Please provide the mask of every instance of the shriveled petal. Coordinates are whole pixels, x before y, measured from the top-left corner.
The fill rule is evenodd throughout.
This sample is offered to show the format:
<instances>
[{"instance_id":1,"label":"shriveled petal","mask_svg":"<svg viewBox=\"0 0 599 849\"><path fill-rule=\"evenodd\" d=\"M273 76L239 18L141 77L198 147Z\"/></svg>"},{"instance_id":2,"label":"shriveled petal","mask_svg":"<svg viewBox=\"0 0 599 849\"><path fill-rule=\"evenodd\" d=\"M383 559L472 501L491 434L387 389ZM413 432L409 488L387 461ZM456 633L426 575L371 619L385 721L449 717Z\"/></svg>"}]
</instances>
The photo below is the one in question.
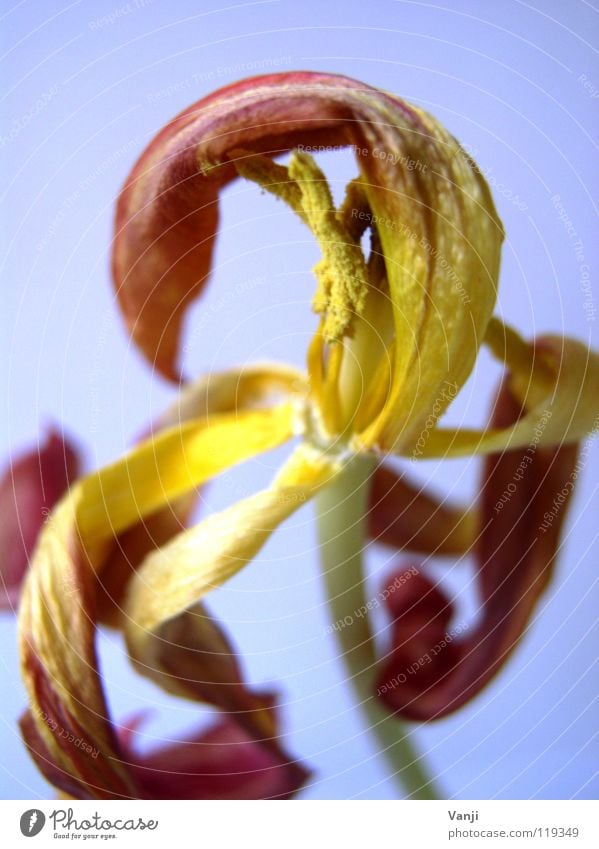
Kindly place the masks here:
<instances>
[{"instance_id":1,"label":"shriveled petal","mask_svg":"<svg viewBox=\"0 0 599 849\"><path fill-rule=\"evenodd\" d=\"M512 388L516 396L527 407L527 412L516 421L504 427L493 424L486 431L442 428L432 430L423 443L418 455L424 458L439 457L453 457L521 448L531 444L547 446L577 442L599 428L599 355L576 340L546 335L537 340L531 350L535 354L533 370L512 375Z\"/></svg>"},{"instance_id":2,"label":"shriveled petal","mask_svg":"<svg viewBox=\"0 0 599 849\"><path fill-rule=\"evenodd\" d=\"M406 473L398 474L390 466L380 464L373 474L370 495L370 507L368 517L368 532L375 541L403 550L425 554L462 554L469 550L475 538L476 518L473 511L458 508L445 500L441 501L424 488L411 481Z\"/></svg>"},{"instance_id":3,"label":"shriveled petal","mask_svg":"<svg viewBox=\"0 0 599 849\"><path fill-rule=\"evenodd\" d=\"M153 433L200 417L211 417L216 414L259 409L283 399L301 399L306 393L306 377L295 368L267 362L213 373L195 381L184 388L170 408L162 415L154 428ZM101 580L98 588L97 609L98 621L117 626L122 614L122 599L127 584L139 564L153 550L163 545L185 528L194 509L198 495L195 489L127 529L116 538L103 566Z\"/></svg>"},{"instance_id":4,"label":"shriveled petal","mask_svg":"<svg viewBox=\"0 0 599 849\"><path fill-rule=\"evenodd\" d=\"M169 541L186 527L196 505L199 493L195 490L176 499L117 535L106 554L98 579L97 595L96 600L98 622L119 628L121 623L123 598L127 585L139 565L149 553Z\"/></svg>"},{"instance_id":5,"label":"shriveled petal","mask_svg":"<svg viewBox=\"0 0 599 849\"><path fill-rule=\"evenodd\" d=\"M43 444L16 459L7 469L0 481L0 609L14 609L18 603L22 583L39 533L55 505L79 473L80 463L78 452L71 440L54 430L50 430Z\"/></svg>"},{"instance_id":6,"label":"shriveled petal","mask_svg":"<svg viewBox=\"0 0 599 849\"><path fill-rule=\"evenodd\" d=\"M19 616L19 632L22 675L28 692L30 709L22 724L26 742L45 775L53 774L57 785L76 798L138 797L139 793L131 775L123 764L103 693L95 648L94 597L95 586L94 569L100 558L98 552L86 554L81 548L76 529L76 515L71 496L54 511L51 523L42 533L25 584Z\"/></svg>"},{"instance_id":7,"label":"shriveled petal","mask_svg":"<svg viewBox=\"0 0 599 849\"><path fill-rule=\"evenodd\" d=\"M152 638L148 633L143 647L143 663L137 662L137 669L157 682L168 692L212 705L222 710L254 739L261 740L274 739L276 732L272 693L254 693L245 686L237 654L225 633L203 604L198 602L179 616L165 623Z\"/></svg>"},{"instance_id":8,"label":"shriveled petal","mask_svg":"<svg viewBox=\"0 0 599 849\"><path fill-rule=\"evenodd\" d=\"M232 160L237 150L274 157L296 147L353 146L361 180L383 246L397 333L393 391L383 411L364 439L388 447L409 436L406 424L429 414L445 380L460 386L468 375L493 308L502 232L484 179L458 145L433 118L390 95L345 77L309 72L295 72L251 78L227 87L192 105L162 130L142 155L129 178L118 203L112 271L119 300L130 334L144 355L166 377L178 379L176 363L181 325L187 307L201 292L207 280L218 223L217 200L219 192L237 174Z\"/></svg>"},{"instance_id":9,"label":"shriveled petal","mask_svg":"<svg viewBox=\"0 0 599 849\"><path fill-rule=\"evenodd\" d=\"M480 531L476 547L477 585L481 603L479 625L450 624L454 613L452 602L421 572L410 580L394 582L395 591L392 595L394 623L391 651L381 670L376 691L389 708L407 719L426 721L447 715L475 696L494 676L510 656L528 627L539 599L550 581L567 507L580 469L576 445L548 448L533 444L526 448L491 455L485 461L480 504ZM492 425L506 428L522 414L521 406L506 381L498 397Z\"/></svg>"},{"instance_id":10,"label":"shriveled petal","mask_svg":"<svg viewBox=\"0 0 599 849\"><path fill-rule=\"evenodd\" d=\"M132 735L128 735L126 750L133 771L145 798L158 799L286 799L292 797L308 779L310 773L300 764L290 760L279 748L265 745L251 738L233 721L224 718L208 730L200 733L190 740L170 744L145 755L136 754Z\"/></svg>"},{"instance_id":11,"label":"shriveled petal","mask_svg":"<svg viewBox=\"0 0 599 849\"><path fill-rule=\"evenodd\" d=\"M72 718L66 718L66 726L59 725L56 718L59 712L51 709L50 713L45 713L48 706L44 701L35 708L51 730L60 741L64 741L64 751L71 754L76 758L79 753L79 760L77 768L70 767L70 762L63 759L57 759L52 750L47 746L45 738L41 733L31 710L25 711L18 722L27 749L39 770L49 783L61 790L63 794L70 798L103 798L102 787L111 787L114 797L140 798L141 792L132 774L126 778L116 769L112 769L110 761L100 760L98 773L93 772L94 761L99 757L99 752L86 743L86 736L83 731L79 737L75 736L75 728ZM115 750L120 749L117 739L111 734ZM95 787L100 792L94 793L90 787ZM82 776L85 777L86 784L82 783ZM100 770L104 767L104 775Z\"/></svg>"},{"instance_id":12,"label":"shriveled petal","mask_svg":"<svg viewBox=\"0 0 599 849\"><path fill-rule=\"evenodd\" d=\"M181 616L189 616L188 610L207 593L233 576L257 554L276 528L331 480L339 471L339 462L300 446L269 488L201 521L198 525L176 537L172 542L148 556L130 583L125 610L127 615L125 630L130 654L140 665L140 670L162 682L163 630L173 628L172 621Z\"/></svg>"},{"instance_id":13,"label":"shriveled petal","mask_svg":"<svg viewBox=\"0 0 599 849\"><path fill-rule=\"evenodd\" d=\"M215 414L268 408L284 400L304 398L307 392L307 379L305 373L291 366L272 362L240 366L217 372L212 372L185 386L178 395L176 400L159 422L161 428L176 424L200 416L210 416Z\"/></svg>"},{"instance_id":14,"label":"shriveled petal","mask_svg":"<svg viewBox=\"0 0 599 849\"><path fill-rule=\"evenodd\" d=\"M71 776L68 793L86 797L135 796L138 791L127 768L123 766L102 690L94 644L97 588L96 573L100 573L114 535L236 462L281 443L290 435L294 413L288 404L271 410L216 416L173 428L143 443L122 460L76 483L43 530L27 577L19 620L22 672L29 693L33 723L56 767ZM80 791L72 793L72 782L76 783ZM72 744L76 738L84 742L81 746ZM99 752L95 758L89 752Z\"/></svg>"},{"instance_id":15,"label":"shriveled petal","mask_svg":"<svg viewBox=\"0 0 599 849\"><path fill-rule=\"evenodd\" d=\"M462 645L459 637L448 637L454 609L450 599L416 566L404 566L391 576L383 592L392 621L390 648L381 665L376 684L376 693L386 706L403 717L417 721L437 717L430 706L438 692L444 677L454 670L460 658ZM440 704L437 700L435 707L439 708Z\"/></svg>"},{"instance_id":16,"label":"shriveled petal","mask_svg":"<svg viewBox=\"0 0 599 849\"><path fill-rule=\"evenodd\" d=\"M382 138L373 139L373 149L388 152L371 171L364 169L368 197L378 228L394 312L395 328L394 365L390 389L379 417L360 435L360 443L400 452L416 440L426 421L440 417L456 395L473 368L496 299L503 232L487 184L474 163L439 122L422 110L414 109L419 122L400 118L401 101L394 97L395 108L381 108ZM411 162L413 171L401 166Z\"/></svg>"},{"instance_id":17,"label":"shriveled petal","mask_svg":"<svg viewBox=\"0 0 599 849\"><path fill-rule=\"evenodd\" d=\"M77 525L86 545L122 531L143 517L243 460L280 445L293 435L295 411L291 404L283 404L275 408L240 413L222 414L186 422L144 442L123 459L82 480L79 486L81 494L77 507Z\"/></svg>"}]
</instances>

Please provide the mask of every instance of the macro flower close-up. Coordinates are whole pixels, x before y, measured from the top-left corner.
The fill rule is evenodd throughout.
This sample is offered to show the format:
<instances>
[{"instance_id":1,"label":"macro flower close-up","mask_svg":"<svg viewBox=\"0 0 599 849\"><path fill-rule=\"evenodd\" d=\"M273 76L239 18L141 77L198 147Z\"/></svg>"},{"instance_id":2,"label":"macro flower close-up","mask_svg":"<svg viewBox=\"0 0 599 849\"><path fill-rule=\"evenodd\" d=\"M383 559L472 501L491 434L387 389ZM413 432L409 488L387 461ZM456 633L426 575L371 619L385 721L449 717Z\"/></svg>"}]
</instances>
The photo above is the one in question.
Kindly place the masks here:
<instances>
[{"instance_id":1,"label":"macro flower close-up","mask_svg":"<svg viewBox=\"0 0 599 849\"><path fill-rule=\"evenodd\" d=\"M118 409L94 408L90 428L42 415L40 440L12 446L0 480L1 609L16 631L25 698L17 725L23 748L59 798L68 800L303 799L323 783L322 797L377 796L377 787L333 790L334 763L311 755L328 751L327 726L340 728L347 753L364 734L387 798L429 800L453 797L452 765L441 768L432 730L476 707L498 681L514 704L527 698L509 676L556 584L591 437L599 429L599 357L588 338L575 338L558 326L509 322L503 305L505 256L514 252L510 232L497 210L498 185L429 107L339 72L281 69L197 88L201 96L140 143L121 151L125 180L112 186L113 230L103 235L112 284L110 318L91 318L101 336L100 355L120 333L137 368L134 391L121 384L119 410L156 391L161 405L125 433ZM243 290L251 314L256 286L266 293L249 332L231 305L235 263L256 249L264 276ZM156 713L192 717L192 730L154 732ZM226 226L229 204L248 195L252 214L238 229ZM268 635L268 652L238 644L236 624ZM122 450L85 452L88 442L121 429ZM317 562L318 585L312 598L306 593L308 556ZM275 247L279 217L300 235ZM71 341L62 372L76 371L77 349ZM304 701L328 726L301 719ZM299 255L310 257L311 273L293 271ZM334 667L318 658L323 645L333 646ZM48 257L53 224L37 249ZM114 685L110 664L128 664ZM325 626L315 630L311 609L319 610ZM105 179L100 169L86 193ZM230 606L218 599L232 586ZM193 84L180 89L193 101ZM542 309L542 287L532 305ZM297 717L306 726L294 737Z\"/></svg>"}]
</instances>

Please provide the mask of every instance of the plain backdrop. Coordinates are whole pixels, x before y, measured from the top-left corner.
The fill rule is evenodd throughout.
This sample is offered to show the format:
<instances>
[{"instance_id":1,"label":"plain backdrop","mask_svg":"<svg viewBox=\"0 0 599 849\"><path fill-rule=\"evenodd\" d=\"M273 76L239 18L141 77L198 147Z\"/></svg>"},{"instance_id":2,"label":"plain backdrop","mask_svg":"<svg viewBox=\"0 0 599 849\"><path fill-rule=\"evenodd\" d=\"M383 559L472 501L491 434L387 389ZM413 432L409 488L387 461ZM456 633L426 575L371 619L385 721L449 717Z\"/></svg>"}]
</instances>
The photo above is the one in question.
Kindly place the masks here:
<instances>
[{"instance_id":1,"label":"plain backdrop","mask_svg":"<svg viewBox=\"0 0 599 849\"><path fill-rule=\"evenodd\" d=\"M33 443L49 424L63 425L85 450L88 470L117 457L171 399L174 391L151 372L129 344L114 303L109 271L114 200L138 154L167 120L209 91L249 75L296 68L340 72L390 90L434 113L476 158L491 185L506 231L498 311L527 336L552 330L592 342L597 298L593 152L599 87L596 9L581 0L466 0L438 3L268 0L257 2L117 0L2 3L1 185L1 453L3 459ZM598 447L590 448L570 514L556 576L515 656L483 694L454 716L413 732L448 798L596 797L595 672L596 476ZM303 798L394 798L395 787L358 710L339 661L319 577L312 508L305 507L278 532L255 562L209 600L212 609L228 622L252 683L275 687L280 693L286 745L310 764L316 773ZM183 367L191 375L234 364L270 359L301 363L316 320L310 310L317 246L285 207L239 181L226 192L213 284L191 316ZM197 706L169 698L129 669L119 637L111 632L100 639L103 672L111 707L117 719L148 709L147 747L193 729L204 714ZM44 798L53 793L28 758L15 726L26 700L19 676L13 616L0 615L2 747L0 793L4 798ZM244 466L204 492L202 512L217 509L264 486L286 451L276 451ZM479 460L422 463L417 476L438 491L467 501L475 491ZM499 371L483 353L477 371L451 409L447 422L481 423ZM446 560L444 581L458 595L462 617L471 609L469 566ZM338 195L356 170L348 153L319 158ZM394 562L387 551L369 552L369 593L374 594Z\"/></svg>"}]
</instances>

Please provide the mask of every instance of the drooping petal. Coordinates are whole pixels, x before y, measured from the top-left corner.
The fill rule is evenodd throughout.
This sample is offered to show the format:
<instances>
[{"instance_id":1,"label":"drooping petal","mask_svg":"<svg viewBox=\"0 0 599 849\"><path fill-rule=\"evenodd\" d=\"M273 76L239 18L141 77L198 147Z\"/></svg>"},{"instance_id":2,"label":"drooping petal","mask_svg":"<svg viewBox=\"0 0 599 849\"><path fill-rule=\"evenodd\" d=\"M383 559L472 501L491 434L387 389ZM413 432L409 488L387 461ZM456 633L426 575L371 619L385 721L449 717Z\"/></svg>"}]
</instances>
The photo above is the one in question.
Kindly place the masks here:
<instances>
[{"instance_id":1,"label":"drooping petal","mask_svg":"<svg viewBox=\"0 0 599 849\"><path fill-rule=\"evenodd\" d=\"M359 443L401 452L402 446L411 445L427 421L441 417L472 370L496 300L503 229L484 178L453 137L433 117L416 108L420 126L400 123L392 108L386 108L378 118L385 123L382 138L373 143L373 148L387 152L364 177L369 183L366 190L377 226L393 305L395 325L394 364L389 388L380 414L360 436Z\"/></svg>"},{"instance_id":2,"label":"drooping petal","mask_svg":"<svg viewBox=\"0 0 599 849\"><path fill-rule=\"evenodd\" d=\"M223 711L255 739L273 739L275 731L272 693L254 693L245 686L237 654L222 628L202 603L198 602L177 617L167 622L159 630L159 636L147 635L143 645L137 644L136 666L141 673L153 679L165 690L178 696L213 705Z\"/></svg>"},{"instance_id":3,"label":"drooping petal","mask_svg":"<svg viewBox=\"0 0 599 849\"><path fill-rule=\"evenodd\" d=\"M446 501L440 501L425 489L411 481L405 473L399 474L388 465L380 464L373 474L370 495L370 507L368 517L368 533L374 540L399 549L424 554L462 554L469 550L473 543L475 534L476 518L472 510L459 509Z\"/></svg>"},{"instance_id":4,"label":"drooping petal","mask_svg":"<svg viewBox=\"0 0 599 849\"><path fill-rule=\"evenodd\" d=\"M108 533L116 535L140 519L241 461L282 444L294 434L295 410L290 403L269 409L218 415L186 422L179 426L167 430L141 444L124 458L83 479L79 485L80 495L77 505L77 526L86 545L105 539Z\"/></svg>"},{"instance_id":5,"label":"drooping petal","mask_svg":"<svg viewBox=\"0 0 599 849\"><path fill-rule=\"evenodd\" d=\"M179 616L189 617L189 610L208 592L232 577L257 554L275 529L339 472L339 462L300 446L269 488L203 520L199 524L175 538L172 542L148 556L129 585L125 611L127 616L125 630L130 653L142 672L163 683L163 663L165 635Z\"/></svg>"},{"instance_id":6,"label":"drooping petal","mask_svg":"<svg viewBox=\"0 0 599 849\"><path fill-rule=\"evenodd\" d=\"M411 436L412 424L428 414L446 381L459 387L470 372L494 304L502 232L484 179L453 138L430 116L393 96L342 76L305 72L261 76L226 87L191 106L163 129L140 157L119 199L113 260L115 286L130 334L144 355L166 377L178 379L176 363L181 325L187 307L201 292L208 277L218 220L217 200L220 190L236 176L235 151L274 157L298 146L315 152L321 146L352 146L372 215L371 224L378 231L384 252L397 335L392 390L384 407L363 437L365 443L390 447Z\"/></svg>"},{"instance_id":7,"label":"drooping petal","mask_svg":"<svg viewBox=\"0 0 599 849\"><path fill-rule=\"evenodd\" d=\"M576 340L551 336L540 337L530 348L532 369L512 376L512 390L527 410L523 416L503 427L494 423L485 431L475 430L440 428L431 430L422 442L422 447L417 447L418 455L424 458L439 457L453 457L523 448L532 443L549 446L577 442L599 428L599 355Z\"/></svg>"},{"instance_id":8,"label":"drooping petal","mask_svg":"<svg viewBox=\"0 0 599 849\"><path fill-rule=\"evenodd\" d=\"M163 413L151 432L156 432L197 418L212 417L217 414L259 409L284 400L299 400L307 394L305 376L295 368L268 363L214 372L191 383L183 389L172 406ZM103 566L98 588L97 609L98 621L117 626L122 614L122 599L127 584L138 565L153 550L160 547L185 528L194 509L198 495L196 489L168 504L117 536Z\"/></svg>"},{"instance_id":9,"label":"drooping petal","mask_svg":"<svg viewBox=\"0 0 599 849\"><path fill-rule=\"evenodd\" d=\"M83 552L78 538L73 494L77 484L68 499L60 504L42 533L25 583L19 615L19 632L22 675L28 692L30 708L22 723L25 739L44 774L59 779L57 785L76 798L138 797L139 792L122 759L103 693L95 648L94 597L95 590L94 569L101 558L101 552Z\"/></svg>"},{"instance_id":10,"label":"drooping petal","mask_svg":"<svg viewBox=\"0 0 599 849\"><path fill-rule=\"evenodd\" d=\"M42 532L26 581L19 619L22 671L31 702L31 715L37 732L57 769L69 774L69 793L83 797L134 796L139 792L122 760L103 694L94 643L95 631L97 579L115 535L237 462L278 445L290 436L294 413L289 404L270 410L214 416L173 428L145 442L120 461L76 483L65 500L60 503ZM82 745L73 745L75 739L82 741ZM73 794L73 782L79 790ZM89 751L100 753L94 758Z\"/></svg>"},{"instance_id":11,"label":"drooping petal","mask_svg":"<svg viewBox=\"0 0 599 849\"><path fill-rule=\"evenodd\" d=\"M77 450L71 440L54 430L50 430L43 444L16 459L7 469L0 481L0 609L14 609L18 603L22 583L39 533L55 505L79 473L80 459Z\"/></svg>"},{"instance_id":12,"label":"drooping petal","mask_svg":"<svg viewBox=\"0 0 599 849\"><path fill-rule=\"evenodd\" d=\"M46 780L69 798L97 798L102 797L101 789L103 785L111 788L114 797L140 798L141 792L132 773L126 778L116 769L106 769L104 775L92 773L93 762L99 757L99 752L91 744L87 744L84 731L80 736L75 736L75 727L71 718L67 718L65 726L58 725L58 710L53 708L47 713L48 703L41 701L37 706L36 710L59 740L64 740L64 750L75 758L79 755L78 767L74 768L64 758L57 758L46 742L45 737L40 731L31 710L25 711L19 721L20 731L29 754ZM111 734L116 752L119 743ZM96 787L99 792L94 794L89 787ZM102 760L99 767L106 767L106 761ZM84 775L86 784L81 783Z\"/></svg>"},{"instance_id":13,"label":"drooping petal","mask_svg":"<svg viewBox=\"0 0 599 849\"><path fill-rule=\"evenodd\" d=\"M485 461L480 504L480 529L476 547L476 579L480 599L479 624L451 626L454 609L451 601L422 573L408 581L398 583L392 596L394 625L391 651L381 669L376 692L389 708L405 718L421 721L442 717L455 710L477 694L504 664L526 631L539 599L550 581L564 519L580 466L577 462L577 445L544 448L539 441L530 443L527 448L490 455ZM522 415L522 408L506 381L498 397L492 425L505 429Z\"/></svg>"},{"instance_id":14,"label":"drooping petal","mask_svg":"<svg viewBox=\"0 0 599 849\"><path fill-rule=\"evenodd\" d=\"M195 508L199 493L195 490L172 501L168 504L125 530L116 536L105 556L104 564L98 577L97 595L96 600L98 622L115 627L121 625L123 597L128 584L138 566L149 553L169 541L186 527Z\"/></svg>"},{"instance_id":15,"label":"drooping petal","mask_svg":"<svg viewBox=\"0 0 599 849\"><path fill-rule=\"evenodd\" d=\"M461 640L448 636L454 611L451 600L416 566L404 566L391 576L382 592L387 601L387 611L392 620L390 648L381 664L376 683L376 694L389 709L408 719L421 720L435 718L436 714L430 708L430 703L438 693L443 677L452 674L461 656Z\"/></svg>"},{"instance_id":16,"label":"drooping petal","mask_svg":"<svg viewBox=\"0 0 599 849\"><path fill-rule=\"evenodd\" d=\"M223 719L211 728L196 735L194 739L169 744L145 755L136 754L133 734L127 734L125 749L133 771L146 799L256 799L284 799L292 797L303 786L310 774L297 762L289 761L281 750L264 745L248 736L237 724L229 719Z\"/></svg>"}]
</instances>

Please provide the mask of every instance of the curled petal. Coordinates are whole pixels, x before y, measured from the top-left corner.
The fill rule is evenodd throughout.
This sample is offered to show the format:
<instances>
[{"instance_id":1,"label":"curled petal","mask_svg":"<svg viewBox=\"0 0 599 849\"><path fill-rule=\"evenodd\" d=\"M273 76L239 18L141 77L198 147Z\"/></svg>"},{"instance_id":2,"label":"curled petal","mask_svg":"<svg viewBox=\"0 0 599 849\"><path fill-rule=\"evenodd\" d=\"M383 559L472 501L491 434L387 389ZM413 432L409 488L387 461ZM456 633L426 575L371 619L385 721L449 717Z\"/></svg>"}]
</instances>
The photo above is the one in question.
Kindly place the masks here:
<instances>
[{"instance_id":1,"label":"curled petal","mask_svg":"<svg viewBox=\"0 0 599 849\"><path fill-rule=\"evenodd\" d=\"M79 486L81 491L77 507L77 525L87 545L105 539L107 533L115 534L124 530L142 518L243 460L282 444L293 435L295 412L292 404L283 404L278 407L262 411L216 415L205 419L191 420L161 433L156 438L147 440L123 459L82 480Z\"/></svg>"},{"instance_id":2,"label":"curled petal","mask_svg":"<svg viewBox=\"0 0 599 849\"><path fill-rule=\"evenodd\" d=\"M141 792L132 773L118 771L110 768L110 761L100 760L99 770L104 769L104 774L92 772L99 753L92 745L87 743L85 733L75 736L76 727L72 717L64 717L66 726L59 726L55 717L59 715L59 710L51 707L45 702L40 702L36 708L40 716L47 717L48 726L59 740L64 742L65 758L57 758L53 747L49 747L34 718L35 713L30 710L25 711L19 722L22 737L29 753L36 765L47 781L68 797L76 799L93 798L101 798L111 794L102 792L102 787L111 788L113 797L141 798ZM121 750L116 737L111 733L111 740L120 758ZM77 766L72 766L71 757L78 759ZM91 792L90 787L96 787L99 792ZM86 783L81 783L84 776Z\"/></svg>"},{"instance_id":3,"label":"curled petal","mask_svg":"<svg viewBox=\"0 0 599 849\"><path fill-rule=\"evenodd\" d=\"M360 181L384 254L397 341L394 351L392 386L383 406L362 436L363 444L391 447L410 439L418 421L427 417L445 382L459 388L471 370L495 301L502 231L486 183L459 145L432 117L393 96L346 77L304 71L252 78L225 88L194 104L162 130L142 155L129 178L118 203L112 275L130 334L144 355L166 378L178 378L176 362L181 325L187 307L201 292L208 277L218 220L217 200L220 190L238 175L233 161L237 151L274 157L298 146L317 151L320 146L353 147L361 174ZM451 399L441 396L439 415ZM365 210L361 202L355 213Z\"/></svg>"},{"instance_id":4,"label":"curled petal","mask_svg":"<svg viewBox=\"0 0 599 849\"><path fill-rule=\"evenodd\" d=\"M461 554L469 550L473 542L476 520L473 511L467 511L438 500L423 488L410 481L406 474L397 474L389 465L379 465L373 475L370 493L370 508L368 516L369 535L376 541L403 550L426 554Z\"/></svg>"},{"instance_id":5,"label":"curled petal","mask_svg":"<svg viewBox=\"0 0 599 849\"><path fill-rule=\"evenodd\" d=\"M299 763L290 759L275 741L256 741L235 722L229 718L220 720L206 731L202 731L189 740L173 743L143 755L138 752L135 743L135 734L140 725L139 721L132 722L125 728L118 729L117 740L131 783L128 789L141 799L284 799L293 797L308 780L310 773ZM80 784L71 774L56 763L40 735L30 712L26 712L20 722L21 730L31 755L47 780L71 798L83 798ZM79 749L82 744L82 737L64 744ZM98 757L98 751L91 750L92 760ZM272 724L276 728L276 720L273 715ZM115 785L114 796L119 791Z\"/></svg>"},{"instance_id":6,"label":"curled petal","mask_svg":"<svg viewBox=\"0 0 599 849\"><path fill-rule=\"evenodd\" d=\"M130 774L124 765L103 693L95 648L94 599L95 584L94 569L101 557L101 552L83 552L78 539L72 495L54 511L51 522L43 531L25 583L19 618L20 651L22 672L29 698L30 709L22 724L25 739L44 774L57 778L56 785L76 798L138 797L138 791Z\"/></svg>"},{"instance_id":7,"label":"curled petal","mask_svg":"<svg viewBox=\"0 0 599 849\"><path fill-rule=\"evenodd\" d=\"M304 375L294 368L268 363L212 373L186 386L174 403L161 417L153 431L158 431L202 417L209 418L222 413L259 409L281 400L302 397L306 392ZM198 497L198 490L194 489L133 525L118 535L106 557L98 587L97 612L99 621L115 626L119 626L125 589L137 567L150 552L162 546L184 529L190 519Z\"/></svg>"},{"instance_id":8,"label":"curled petal","mask_svg":"<svg viewBox=\"0 0 599 849\"><path fill-rule=\"evenodd\" d=\"M97 598L96 598L98 622L116 627L121 624L123 598L128 584L139 565L150 552L165 544L185 528L194 510L198 497L197 490L184 495L148 516L117 535L106 554L104 564L98 577Z\"/></svg>"},{"instance_id":9,"label":"curled petal","mask_svg":"<svg viewBox=\"0 0 599 849\"><path fill-rule=\"evenodd\" d=\"M253 693L245 687L237 656L225 633L203 605L198 602L178 617L171 620L156 630L156 636L147 635L142 646L138 646L137 669L155 681L166 690L174 694L210 704L222 710L255 739L268 740L274 738L275 730L272 693Z\"/></svg>"},{"instance_id":10,"label":"curled petal","mask_svg":"<svg viewBox=\"0 0 599 849\"><path fill-rule=\"evenodd\" d=\"M272 410L214 416L165 431L137 447L126 458L74 484L67 498L60 503L42 533L26 581L19 619L20 647L23 675L29 693L32 721L56 769L68 775L69 793L84 798L104 798L114 796L134 796L139 792L123 760L103 694L94 645L96 612L97 581L115 535L237 462L281 443L290 435L294 411L285 405ZM81 746L72 744L74 740L84 741Z\"/></svg>"},{"instance_id":11,"label":"curled petal","mask_svg":"<svg viewBox=\"0 0 599 849\"><path fill-rule=\"evenodd\" d=\"M280 749L266 746L248 736L239 725L229 719L224 719L191 740L170 744L145 755L136 754L132 734L127 735L126 753L133 772L145 798L158 799L284 799L292 797L305 783L309 775L303 766L288 759Z\"/></svg>"},{"instance_id":12,"label":"curled petal","mask_svg":"<svg viewBox=\"0 0 599 849\"><path fill-rule=\"evenodd\" d=\"M453 613L453 605L441 590L424 574L413 566L401 570L392 575L384 591L388 613L392 617L391 638L391 650L385 658L377 678L377 694L390 709L409 719L425 719L420 714L423 695L434 691L438 683L448 671L453 669L460 657L460 647L459 642L445 640ZM445 642L442 652L435 649Z\"/></svg>"},{"instance_id":13,"label":"curled petal","mask_svg":"<svg viewBox=\"0 0 599 849\"><path fill-rule=\"evenodd\" d=\"M567 507L580 469L576 444L553 448L540 447L540 442L531 442L528 447L491 455L485 461L480 502L480 528L475 550L480 610L478 624L451 629L452 603L423 575L399 585L392 597L395 617L391 654L381 670L377 687L378 694L390 709L409 719L423 721L447 715L475 696L502 667L526 631L538 601L550 581ZM496 402L493 427L507 428L526 415L506 380Z\"/></svg>"},{"instance_id":14,"label":"curled petal","mask_svg":"<svg viewBox=\"0 0 599 849\"><path fill-rule=\"evenodd\" d=\"M531 366L515 372L511 380L512 392L526 408L524 415L504 426L495 422L485 431L439 428L431 431L418 454L424 458L461 456L522 448L532 443L549 446L576 442L599 428L599 415L597 411L597 400L599 396L599 355L576 340L551 336L538 338L529 348Z\"/></svg>"},{"instance_id":15,"label":"curled petal","mask_svg":"<svg viewBox=\"0 0 599 849\"><path fill-rule=\"evenodd\" d=\"M129 585L126 608L127 618L125 628L130 655L144 667L160 670L160 662L147 663L148 657L156 657L165 638L163 631L172 627L173 620L188 615L188 610L209 591L219 586L238 572L256 555L277 527L313 496L339 472L339 464L321 454L314 454L303 446L297 449L270 488L237 503L231 507L204 520L146 558Z\"/></svg>"},{"instance_id":16,"label":"curled petal","mask_svg":"<svg viewBox=\"0 0 599 849\"><path fill-rule=\"evenodd\" d=\"M10 465L0 481L0 573L2 582L0 586L0 609L13 609L18 603L22 582L40 531L55 505L79 473L80 459L72 442L52 429L42 445L20 457Z\"/></svg>"}]
</instances>

